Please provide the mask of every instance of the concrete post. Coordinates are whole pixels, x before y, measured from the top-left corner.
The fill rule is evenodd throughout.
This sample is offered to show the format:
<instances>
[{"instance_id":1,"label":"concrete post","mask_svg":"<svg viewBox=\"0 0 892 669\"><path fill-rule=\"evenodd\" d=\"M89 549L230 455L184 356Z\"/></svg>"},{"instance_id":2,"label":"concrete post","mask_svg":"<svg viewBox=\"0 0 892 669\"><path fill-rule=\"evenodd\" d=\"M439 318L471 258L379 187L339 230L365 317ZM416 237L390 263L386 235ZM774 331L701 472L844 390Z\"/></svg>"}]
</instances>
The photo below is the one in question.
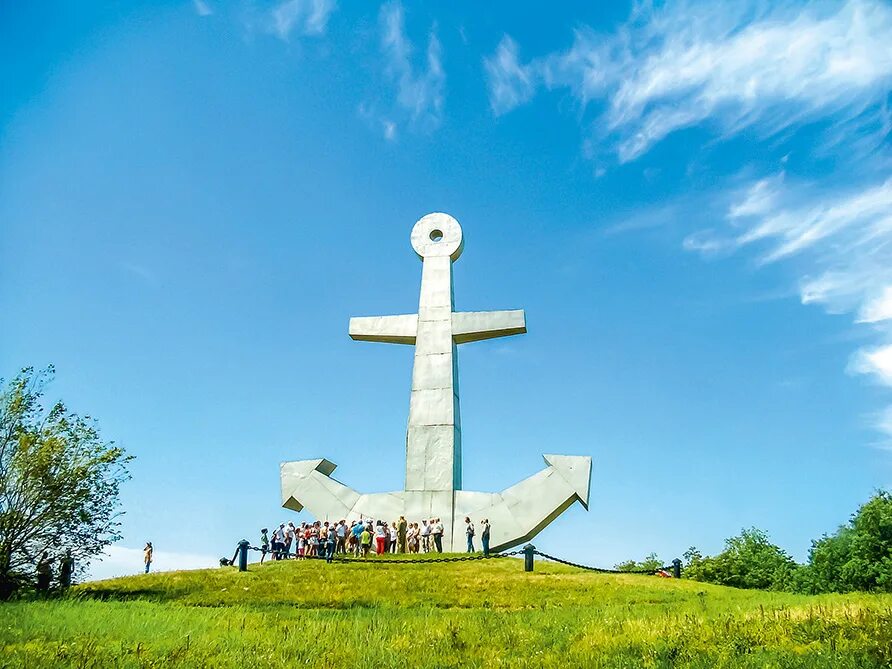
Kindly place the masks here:
<instances>
[{"instance_id":1,"label":"concrete post","mask_svg":"<svg viewBox=\"0 0 892 669\"><path fill-rule=\"evenodd\" d=\"M524 555L524 568L525 572L533 572L534 568L534 556L535 546L531 544L527 544L523 549Z\"/></svg>"},{"instance_id":2,"label":"concrete post","mask_svg":"<svg viewBox=\"0 0 892 669\"><path fill-rule=\"evenodd\" d=\"M239 542L238 546L239 550L238 559L238 570L241 572L247 571L247 555L249 543L245 538Z\"/></svg>"}]
</instances>

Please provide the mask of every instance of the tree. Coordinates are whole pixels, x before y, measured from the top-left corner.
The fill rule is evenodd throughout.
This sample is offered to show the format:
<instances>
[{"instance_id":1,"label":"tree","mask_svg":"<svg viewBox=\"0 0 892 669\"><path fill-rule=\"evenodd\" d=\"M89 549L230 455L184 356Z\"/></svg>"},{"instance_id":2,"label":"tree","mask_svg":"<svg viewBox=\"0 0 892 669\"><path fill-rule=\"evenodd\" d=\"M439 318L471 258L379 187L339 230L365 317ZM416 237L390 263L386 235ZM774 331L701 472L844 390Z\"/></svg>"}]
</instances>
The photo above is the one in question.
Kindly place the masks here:
<instances>
[{"instance_id":1,"label":"tree","mask_svg":"<svg viewBox=\"0 0 892 669\"><path fill-rule=\"evenodd\" d=\"M7 599L19 587L33 579L36 564L45 550L55 566L70 552L79 571L106 546L119 539L119 485L130 477L126 467L132 459L122 448L102 440L96 421L87 416L82 417L68 410L61 401L46 409L41 402L43 389L55 371L50 367L36 375L32 367L24 369L4 387L0 378L0 534L0 599Z\"/></svg>"},{"instance_id":2,"label":"tree","mask_svg":"<svg viewBox=\"0 0 892 669\"><path fill-rule=\"evenodd\" d=\"M845 592L859 590L892 592L892 492L879 490L871 499L860 507L847 524L841 527L832 535L826 535L813 543L809 553L809 561L799 580L800 589L811 593L834 592Z\"/></svg>"},{"instance_id":3,"label":"tree","mask_svg":"<svg viewBox=\"0 0 892 669\"><path fill-rule=\"evenodd\" d=\"M638 571L647 572L652 572L660 569L665 565L653 551L640 562L633 560L628 560L615 565L614 568L619 571L628 572L634 572Z\"/></svg>"},{"instance_id":4,"label":"tree","mask_svg":"<svg viewBox=\"0 0 892 669\"><path fill-rule=\"evenodd\" d=\"M684 576L696 580L710 582L733 587L781 590L791 588L797 567L795 561L779 547L770 542L766 533L756 528L742 530L740 535L727 539L724 550L716 556L708 557L701 557L696 549L690 549L686 555L687 563Z\"/></svg>"}]
</instances>

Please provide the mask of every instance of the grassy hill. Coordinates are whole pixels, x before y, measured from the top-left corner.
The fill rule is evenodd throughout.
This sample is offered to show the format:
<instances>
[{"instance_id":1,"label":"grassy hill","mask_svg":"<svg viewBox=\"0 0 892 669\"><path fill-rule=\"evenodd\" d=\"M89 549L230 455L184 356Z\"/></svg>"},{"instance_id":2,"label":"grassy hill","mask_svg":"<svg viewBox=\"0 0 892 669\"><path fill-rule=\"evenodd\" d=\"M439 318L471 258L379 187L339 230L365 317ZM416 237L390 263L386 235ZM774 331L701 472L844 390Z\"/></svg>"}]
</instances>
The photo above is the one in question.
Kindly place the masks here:
<instances>
[{"instance_id":1,"label":"grassy hill","mask_svg":"<svg viewBox=\"0 0 892 669\"><path fill-rule=\"evenodd\" d=\"M345 667L587 667L887 667L892 665L892 596L836 595L814 597L733 589L648 576L604 575L537 561L535 573L524 573L520 560L508 559L438 564L377 564L327 564L315 561L270 563L240 574L232 568L135 576L80 585L66 599L0 604L0 667Z\"/></svg>"}]
</instances>

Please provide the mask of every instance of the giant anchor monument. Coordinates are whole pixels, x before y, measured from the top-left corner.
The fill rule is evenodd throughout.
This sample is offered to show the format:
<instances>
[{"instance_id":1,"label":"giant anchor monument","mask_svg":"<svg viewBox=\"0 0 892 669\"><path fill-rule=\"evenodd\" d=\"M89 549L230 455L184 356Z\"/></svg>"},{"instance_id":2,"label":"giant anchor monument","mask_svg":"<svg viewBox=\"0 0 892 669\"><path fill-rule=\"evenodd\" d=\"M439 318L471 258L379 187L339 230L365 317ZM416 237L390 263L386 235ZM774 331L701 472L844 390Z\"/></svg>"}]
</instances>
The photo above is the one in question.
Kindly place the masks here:
<instances>
[{"instance_id":1,"label":"giant anchor monument","mask_svg":"<svg viewBox=\"0 0 892 669\"><path fill-rule=\"evenodd\" d=\"M318 518L332 520L368 517L390 521L402 515L411 520L440 518L446 528L444 550L460 550L464 548L465 515L477 522L484 517L492 522L491 550L500 551L529 540L577 500L587 509L590 485L591 457L544 454L546 468L499 493L465 491L461 489L461 441L457 349L460 344L526 333L524 311L456 312L453 307L453 265L463 251L462 229L456 220L445 213L432 213L420 219L413 228L410 242L423 263L418 314L351 318L348 331L353 340L414 345L415 349L406 444L406 479L404 491L384 493L360 493L330 477L336 465L324 458L281 463L281 488L284 507L298 512L305 508Z\"/></svg>"}]
</instances>

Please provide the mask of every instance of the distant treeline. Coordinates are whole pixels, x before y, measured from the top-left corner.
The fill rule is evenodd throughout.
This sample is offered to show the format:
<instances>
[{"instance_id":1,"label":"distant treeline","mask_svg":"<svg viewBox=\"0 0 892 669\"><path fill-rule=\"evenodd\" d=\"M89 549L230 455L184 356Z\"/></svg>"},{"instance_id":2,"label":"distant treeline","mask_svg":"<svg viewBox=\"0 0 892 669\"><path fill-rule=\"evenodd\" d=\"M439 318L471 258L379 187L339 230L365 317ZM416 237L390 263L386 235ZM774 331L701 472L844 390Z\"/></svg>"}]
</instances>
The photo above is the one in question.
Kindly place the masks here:
<instances>
[{"instance_id":1,"label":"distant treeline","mask_svg":"<svg viewBox=\"0 0 892 669\"><path fill-rule=\"evenodd\" d=\"M879 490L870 500L861 506L848 522L832 534L813 541L806 564L799 564L782 549L771 542L765 532L756 528L747 529L725 541L725 549L714 556L704 556L693 546L683 555L683 577L732 587L777 590L811 594L860 591L892 592L892 492ZM658 569L665 564L655 553L640 562L632 560L615 565L620 570Z\"/></svg>"}]
</instances>

